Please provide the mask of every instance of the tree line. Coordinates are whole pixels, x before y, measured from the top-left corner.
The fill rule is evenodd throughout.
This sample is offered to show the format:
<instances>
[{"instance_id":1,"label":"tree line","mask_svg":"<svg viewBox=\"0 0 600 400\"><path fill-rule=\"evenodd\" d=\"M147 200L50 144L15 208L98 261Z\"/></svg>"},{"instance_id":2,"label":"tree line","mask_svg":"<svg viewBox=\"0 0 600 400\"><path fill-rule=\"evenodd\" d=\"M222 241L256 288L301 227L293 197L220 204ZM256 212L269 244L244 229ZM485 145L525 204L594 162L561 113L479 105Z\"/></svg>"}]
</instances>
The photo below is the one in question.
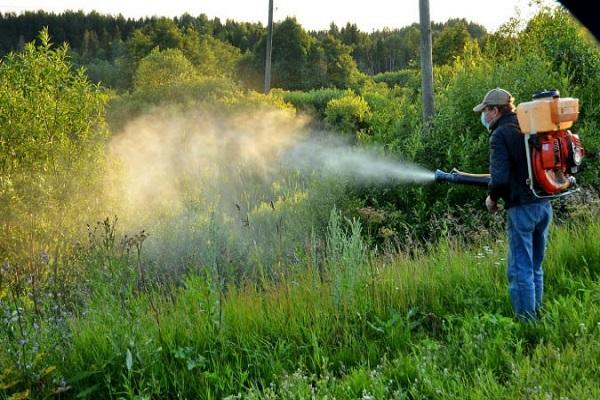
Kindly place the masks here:
<instances>
[{"instance_id":1,"label":"tree line","mask_svg":"<svg viewBox=\"0 0 600 400\"><path fill-rule=\"evenodd\" d=\"M175 59L191 66L198 74L206 76L227 76L244 84L248 87L258 89L262 86L266 40L266 28L261 23L239 22L229 19L223 22L217 17L210 19L204 13L197 16L186 14L172 18L161 17L127 18L121 15L104 15L96 12L68 11L59 14L39 11L32 12L0 14L0 55L23 49L24 44L34 39L42 28L47 27L54 43L68 43L70 55L74 63L85 67L91 79L118 90L130 90L134 88L136 71L141 60L152 55L156 60L157 52L171 50L162 58ZM417 68L419 60L419 27L417 23L401 28L362 32L353 22L340 27L332 23L327 30L307 31L293 18L288 18L274 25L273 52L273 87L303 90L322 87L350 87L363 76ZM443 23L432 23L434 64L447 64L463 51L465 44L470 41L485 42L488 34L483 26L461 19L451 19Z\"/></svg>"}]
</instances>

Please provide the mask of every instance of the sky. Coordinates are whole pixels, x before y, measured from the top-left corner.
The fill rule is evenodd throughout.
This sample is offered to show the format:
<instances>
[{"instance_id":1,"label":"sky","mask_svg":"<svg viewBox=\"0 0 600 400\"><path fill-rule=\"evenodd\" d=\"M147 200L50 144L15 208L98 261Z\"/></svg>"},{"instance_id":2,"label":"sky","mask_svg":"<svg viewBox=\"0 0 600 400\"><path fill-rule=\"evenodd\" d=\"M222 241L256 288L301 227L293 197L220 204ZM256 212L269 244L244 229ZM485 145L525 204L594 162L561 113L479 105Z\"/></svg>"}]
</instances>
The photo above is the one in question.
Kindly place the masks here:
<instances>
[{"instance_id":1,"label":"sky","mask_svg":"<svg viewBox=\"0 0 600 400\"><path fill-rule=\"evenodd\" d=\"M77 0L0 0L0 13L44 10L58 12L69 10L97 11L103 14L122 14L126 17L161 16L178 16L186 12L194 16L204 13L210 18L219 17L223 22L228 18L238 21L261 22L266 26L269 0ZM306 30L327 30L331 22L335 22L340 28L348 22L356 23L359 29L366 32L388 28L400 28L419 21L419 0L371 0L367 1L345 0L274 0L274 21L279 21L293 15ZM533 15L539 6L530 5L531 0L501 0L496 2L476 0L430 0L430 9L431 21L444 22L450 18L462 18L484 25L488 31L493 32L512 17L517 16L527 19ZM557 4L551 0L546 0L546 4Z\"/></svg>"}]
</instances>

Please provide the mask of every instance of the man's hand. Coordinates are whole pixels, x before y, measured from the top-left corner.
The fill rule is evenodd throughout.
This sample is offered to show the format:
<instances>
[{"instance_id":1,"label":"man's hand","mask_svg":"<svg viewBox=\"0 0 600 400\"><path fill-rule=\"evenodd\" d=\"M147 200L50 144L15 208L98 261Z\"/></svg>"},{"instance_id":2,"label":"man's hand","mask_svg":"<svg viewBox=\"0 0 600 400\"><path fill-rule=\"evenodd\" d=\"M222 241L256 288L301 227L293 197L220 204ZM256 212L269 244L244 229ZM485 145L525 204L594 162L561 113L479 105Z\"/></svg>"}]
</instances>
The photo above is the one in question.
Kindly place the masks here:
<instances>
[{"instance_id":1,"label":"man's hand","mask_svg":"<svg viewBox=\"0 0 600 400\"><path fill-rule=\"evenodd\" d=\"M495 201L488 195L485 201L486 208L487 208L489 212L494 213L500 210L497 202Z\"/></svg>"}]
</instances>

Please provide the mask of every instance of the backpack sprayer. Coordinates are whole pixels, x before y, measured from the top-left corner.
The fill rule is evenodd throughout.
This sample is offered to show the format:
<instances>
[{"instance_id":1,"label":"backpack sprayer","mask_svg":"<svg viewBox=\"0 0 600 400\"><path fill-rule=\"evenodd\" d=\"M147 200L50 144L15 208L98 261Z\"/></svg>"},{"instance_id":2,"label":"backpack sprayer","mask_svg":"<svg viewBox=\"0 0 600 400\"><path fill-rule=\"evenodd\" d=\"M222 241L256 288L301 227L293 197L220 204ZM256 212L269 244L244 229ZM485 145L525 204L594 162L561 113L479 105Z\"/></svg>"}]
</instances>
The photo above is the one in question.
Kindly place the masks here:
<instances>
[{"instance_id":1,"label":"backpack sprayer","mask_svg":"<svg viewBox=\"0 0 600 400\"><path fill-rule=\"evenodd\" d=\"M535 94L532 101L519 104L516 111L520 129L523 134L528 170L528 178L526 182L534 196L538 198L555 198L568 195L579 190L576 186L576 180L574 176L579 170L585 152L578 135L572 133L569 129L577 119L579 111L579 103L577 98L560 98L558 90L551 90ZM438 169L435 173L435 181L440 182L447 182L488 187L490 179L490 174L470 174L453 169L448 173Z\"/></svg>"}]
</instances>

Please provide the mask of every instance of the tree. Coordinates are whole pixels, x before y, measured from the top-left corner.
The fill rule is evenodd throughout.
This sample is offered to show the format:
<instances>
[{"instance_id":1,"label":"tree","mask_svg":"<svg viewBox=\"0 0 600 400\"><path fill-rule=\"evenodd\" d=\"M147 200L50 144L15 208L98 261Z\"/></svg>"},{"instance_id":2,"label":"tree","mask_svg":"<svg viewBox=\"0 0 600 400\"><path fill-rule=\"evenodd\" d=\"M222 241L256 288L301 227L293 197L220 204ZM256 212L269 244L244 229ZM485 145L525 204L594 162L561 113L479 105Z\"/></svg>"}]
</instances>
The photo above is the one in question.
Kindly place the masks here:
<instances>
[{"instance_id":1,"label":"tree","mask_svg":"<svg viewBox=\"0 0 600 400\"><path fill-rule=\"evenodd\" d=\"M282 22L274 26L272 59L273 69L272 86L290 89L302 89L306 88L305 76L309 51L314 39L310 37L298 23L295 18L288 17Z\"/></svg>"},{"instance_id":2,"label":"tree","mask_svg":"<svg viewBox=\"0 0 600 400\"><path fill-rule=\"evenodd\" d=\"M199 33L192 28L188 28L184 35L183 46L182 50L187 59L192 62L198 73L203 76L233 77L241 57L240 50L228 43L216 39L209 35Z\"/></svg>"},{"instance_id":3,"label":"tree","mask_svg":"<svg viewBox=\"0 0 600 400\"><path fill-rule=\"evenodd\" d=\"M156 48L147 56L140 61L134 76L134 90L142 90L191 81L196 77L196 72L192 64L179 49L172 49L160 50Z\"/></svg>"},{"instance_id":4,"label":"tree","mask_svg":"<svg viewBox=\"0 0 600 400\"><path fill-rule=\"evenodd\" d=\"M433 59L436 65L440 65L447 64L452 61L455 56L462 54L465 45L471 38L466 23L461 21L451 26L445 27L436 37L433 47Z\"/></svg>"},{"instance_id":5,"label":"tree","mask_svg":"<svg viewBox=\"0 0 600 400\"><path fill-rule=\"evenodd\" d=\"M0 232L0 253L7 257L25 246L15 238L33 237L42 231L55 233L57 238L64 234L64 225L57 222L88 215L97 200L91 194L101 177L104 142L108 134L104 118L104 109L107 98L100 88L90 83L82 69L73 70L67 60L67 46L53 50L47 29L39 34L39 45L29 42L22 53L11 53L0 62L0 168L0 212L3 228Z\"/></svg>"},{"instance_id":6,"label":"tree","mask_svg":"<svg viewBox=\"0 0 600 400\"><path fill-rule=\"evenodd\" d=\"M92 59L96 54L100 46L96 32L94 31L85 30L82 43L81 50L81 58L84 63Z\"/></svg>"},{"instance_id":7,"label":"tree","mask_svg":"<svg viewBox=\"0 0 600 400\"><path fill-rule=\"evenodd\" d=\"M156 47L163 50L168 49L177 48L181 49L183 47L184 37L181 31L179 30L174 21L164 17L162 18L154 19L146 26L133 32L132 36L128 42L128 52L134 63L136 63L151 52Z\"/></svg>"},{"instance_id":8,"label":"tree","mask_svg":"<svg viewBox=\"0 0 600 400\"><path fill-rule=\"evenodd\" d=\"M345 27L342 28L340 33L341 37L341 40L345 45L354 46L359 44L360 36L360 32L356 24L352 24L348 22Z\"/></svg>"},{"instance_id":9,"label":"tree","mask_svg":"<svg viewBox=\"0 0 600 400\"><path fill-rule=\"evenodd\" d=\"M328 34L320 44L322 46L326 60L326 86L332 86L340 88L345 88L351 86L355 81L358 75L358 70L355 62L351 55L351 48L345 45L339 40Z\"/></svg>"}]
</instances>

